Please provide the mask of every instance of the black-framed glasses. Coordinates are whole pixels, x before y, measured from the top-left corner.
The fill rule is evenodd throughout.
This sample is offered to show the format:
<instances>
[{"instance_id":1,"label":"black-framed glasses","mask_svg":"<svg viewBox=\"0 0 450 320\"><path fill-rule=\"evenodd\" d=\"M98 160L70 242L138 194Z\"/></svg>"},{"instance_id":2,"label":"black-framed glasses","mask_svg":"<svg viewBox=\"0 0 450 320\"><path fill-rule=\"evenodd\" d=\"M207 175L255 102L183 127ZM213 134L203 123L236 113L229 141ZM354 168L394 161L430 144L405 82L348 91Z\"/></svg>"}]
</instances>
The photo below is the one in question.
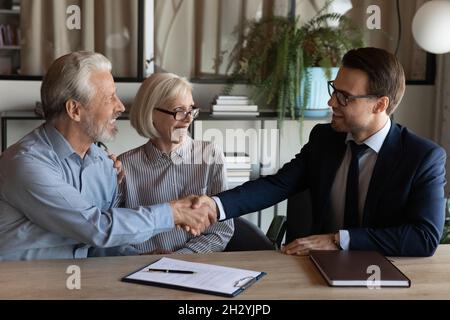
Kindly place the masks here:
<instances>
[{"instance_id":1,"label":"black-framed glasses","mask_svg":"<svg viewBox=\"0 0 450 320\"><path fill-rule=\"evenodd\" d=\"M334 81L328 81L328 92L331 98L334 94L335 95L338 102L341 106L345 107L348 105L349 101L356 99L369 98L378 98L381 96L377 95L349 95L341 91L336 89L334 86Z\"/></svg>"},{"instance_id":2,"label":"black-framed glasses","mask_svg":"<svg viewBox=\"0 0 450 320\"><path fill-rule=\"evenodd\" d=\"M159 108L155 108L155 110L160 111L160 112L172 115L176 121L180 121L185 120L188 116L189 115L194 119L199 115L200 109L198 108L193 108L189 111L170 111L163 109Z\"/></svg>"}]
</instances>

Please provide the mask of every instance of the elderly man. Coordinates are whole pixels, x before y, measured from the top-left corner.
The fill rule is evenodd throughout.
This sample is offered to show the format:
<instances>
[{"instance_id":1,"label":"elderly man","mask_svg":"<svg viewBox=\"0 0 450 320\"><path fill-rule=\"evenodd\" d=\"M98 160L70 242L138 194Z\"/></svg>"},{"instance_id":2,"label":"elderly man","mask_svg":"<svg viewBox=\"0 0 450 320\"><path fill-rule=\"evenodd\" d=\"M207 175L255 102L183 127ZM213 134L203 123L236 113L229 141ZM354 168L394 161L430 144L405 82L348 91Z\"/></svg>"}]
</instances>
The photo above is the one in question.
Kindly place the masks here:
<instances>
[{"instance_id":1,"label":"elderly man","mask_svg":"<svg viewBox=\"0 0 450 320\"><path fill-rule=\"evenodd\" d=\"M117 173L109 157L93 143L99 141L107 142L113 139L117 131L116 120L125 108L117 96L111 72L111 64L103 55L86 52L75 52L59 58L51 66L42 83L41 95L46 122L5 151L0 158L0 260L18 260L80 258L103 255L122 255L138 253L130 244L141 243L156 234L179 225L197 235L216 219L206 207L196 210L190 210L190 199L132 209L111 207L116 195L117 185Z\"/></svg>"}]
</instances>

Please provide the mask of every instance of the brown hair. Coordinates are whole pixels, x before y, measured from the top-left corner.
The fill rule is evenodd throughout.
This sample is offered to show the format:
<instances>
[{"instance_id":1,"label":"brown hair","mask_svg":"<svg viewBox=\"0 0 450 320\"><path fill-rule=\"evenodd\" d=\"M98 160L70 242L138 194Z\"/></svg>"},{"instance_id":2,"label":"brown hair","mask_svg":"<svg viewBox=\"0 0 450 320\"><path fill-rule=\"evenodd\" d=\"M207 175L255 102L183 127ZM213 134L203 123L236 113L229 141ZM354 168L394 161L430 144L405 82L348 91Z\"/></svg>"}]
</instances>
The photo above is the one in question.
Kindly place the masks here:
<instances>
[{"instance_id":1,"label":"brown hair","mask_svg":"<svg viewBox=\"0 0 450 320\"><path fill-rule=\"evenodd\" d=\"M405 74L402 66L396 57L392 54L382 49L370 47L354 49L347 52L342 59L343 67L357 69L363 71L368 75L368 90L367 94L380 96L387 96L389 99L389 105L386 111L389 116L393 113L401 101L405 91Z\"/></svg>"}]
</instances>

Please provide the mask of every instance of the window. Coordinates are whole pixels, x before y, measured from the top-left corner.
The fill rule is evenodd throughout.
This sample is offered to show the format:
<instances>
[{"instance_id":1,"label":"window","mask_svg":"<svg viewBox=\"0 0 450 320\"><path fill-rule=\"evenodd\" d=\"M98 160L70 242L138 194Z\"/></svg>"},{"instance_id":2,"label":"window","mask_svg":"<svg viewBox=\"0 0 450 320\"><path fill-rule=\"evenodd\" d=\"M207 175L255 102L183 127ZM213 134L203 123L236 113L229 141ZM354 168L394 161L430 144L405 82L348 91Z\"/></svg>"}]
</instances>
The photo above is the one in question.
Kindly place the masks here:
<instances>
[{"instance_id":1,"label":"window","mask_svg":"<svg viewBox=\"0 0 450 320\"><path fill-rule=\"evenodd\" d=\"M153 0L97 0L93 1L79 0L44 0L40 1L28 0L15 0L11 5L7 4L0 12L0 24L2 32L2 44L0 41L0 73L3 78L21 79L26 78L40 78L46 71L54 59L69 52L81 50L95 51L103 54L111 60L113 67L113 74L117 80L141 79L152 71L153 25Z\"/></svg>"},{"instance_id":2,"label":"window","mask_svg":"<svg viewBox=\"0 0 450 320\"><path fill-rule=\"evenodd\" d=\"M287 15L288 0L207 0L177 1L155 0L155 62L157 70L163 70L175 73L193 80L208 82L227 79L228 54L240 38L245 21L251 19L257 19L274 14Z\"/></svg>"}]
</instances>

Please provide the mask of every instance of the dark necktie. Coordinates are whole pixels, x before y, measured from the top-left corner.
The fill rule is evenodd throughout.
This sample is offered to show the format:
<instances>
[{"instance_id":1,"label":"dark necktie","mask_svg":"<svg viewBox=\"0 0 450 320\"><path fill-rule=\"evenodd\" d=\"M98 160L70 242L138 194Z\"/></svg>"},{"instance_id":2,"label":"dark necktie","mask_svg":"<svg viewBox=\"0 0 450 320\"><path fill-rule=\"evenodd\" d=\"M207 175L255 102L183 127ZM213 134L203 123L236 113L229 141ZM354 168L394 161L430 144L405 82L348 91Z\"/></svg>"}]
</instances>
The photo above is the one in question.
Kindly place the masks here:
<instances>
[{"instance_id":1,"label":"dark necktie","mask_svg":"<svg viewBox=\"0 0 450 320\"><path fill-rule=\"evenodd\" d=\"M359 160L363 153L367 150L368 146L364 144L358 145L353 141L349 141L352 156L349 168L347 179L346 194L345 203L344 224L344 228L354 228L359 226Z\"/></svg>"}]
</instances>

